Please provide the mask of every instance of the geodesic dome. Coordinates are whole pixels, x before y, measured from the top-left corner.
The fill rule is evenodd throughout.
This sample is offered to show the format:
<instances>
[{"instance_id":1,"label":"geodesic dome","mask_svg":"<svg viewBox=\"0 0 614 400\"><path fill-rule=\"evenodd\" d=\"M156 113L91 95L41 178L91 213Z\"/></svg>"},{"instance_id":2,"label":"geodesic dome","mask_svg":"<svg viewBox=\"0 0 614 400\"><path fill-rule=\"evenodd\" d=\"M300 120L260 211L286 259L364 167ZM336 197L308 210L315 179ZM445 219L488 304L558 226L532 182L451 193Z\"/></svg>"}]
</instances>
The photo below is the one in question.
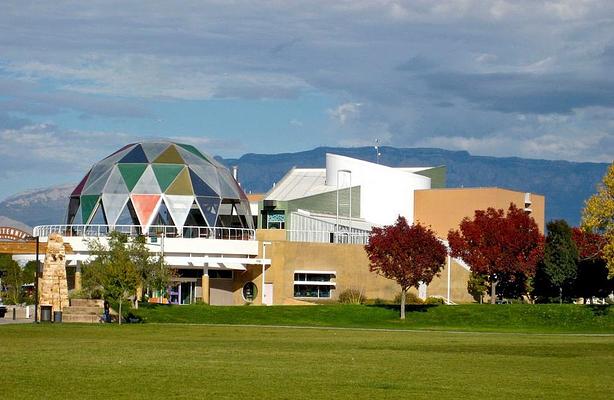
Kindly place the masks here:
<instances>
[{"instance_id":1,"label":"geodesic dome","mask_svg":"<svg viewBox=\"0 0 614 400\"><path fill-rule=\"evenodd\" d=\"M101 223L112 226L121 225L139 225L145 230L152 225L174 226L180 231L185 226L232 227L254 228L250 210L249 201L228 169L214 159L191 145L164 141L146 141L127 145L95 164L85 176L71 194L68 211L67 224L80 223L84 224Z\"/></svg>"}]
</instances>

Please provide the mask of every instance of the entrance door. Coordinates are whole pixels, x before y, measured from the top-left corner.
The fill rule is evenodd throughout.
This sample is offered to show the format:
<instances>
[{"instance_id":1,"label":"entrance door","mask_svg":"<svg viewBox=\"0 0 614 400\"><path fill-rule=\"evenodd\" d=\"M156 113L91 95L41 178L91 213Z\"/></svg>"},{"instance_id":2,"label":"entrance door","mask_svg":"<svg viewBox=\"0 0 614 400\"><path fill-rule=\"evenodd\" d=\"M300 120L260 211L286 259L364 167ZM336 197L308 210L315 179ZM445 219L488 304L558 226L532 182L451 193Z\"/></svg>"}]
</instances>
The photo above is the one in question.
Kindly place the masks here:
<instances>
[{"instance_id":1,"label":"entrance door","mask_svg":"<svg viewBox=\"0 0 614 400\"><path fill-rule=\"evenodd\" d=\"M264 285L264 289L263 296L264 294L263 300L263 304L268 305L273 305L273 284L271 283L265 283Z\"/></svg>"},{"instance_id":2,"label":"entrance door","mask_svg":"<svg viewBox=\"0 0 614 400\"><path fill-rule=\"evenodd\" d=\"M194 302L195 288L195 282L182 282L180 286L181 288L179 294L181 298L181 304L191 304Z\"/></svg>"}]
</instances>

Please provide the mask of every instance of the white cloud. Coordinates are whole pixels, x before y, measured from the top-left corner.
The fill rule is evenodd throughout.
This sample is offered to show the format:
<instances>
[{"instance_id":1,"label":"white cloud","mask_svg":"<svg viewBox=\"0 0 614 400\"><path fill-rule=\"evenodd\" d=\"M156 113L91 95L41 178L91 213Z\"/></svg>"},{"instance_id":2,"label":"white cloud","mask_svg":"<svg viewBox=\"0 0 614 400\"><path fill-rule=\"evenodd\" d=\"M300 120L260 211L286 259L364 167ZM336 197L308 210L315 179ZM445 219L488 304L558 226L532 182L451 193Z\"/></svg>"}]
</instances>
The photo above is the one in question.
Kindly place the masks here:
<instances>
[{"instance_id":1,"label":"white cloud","mask_svg":"<svg viewBox=\"0 0 614 400\"><path fill-rule=\"evenodd\" d=\"M351 120L358 117L360 111L361 103L352 102L348 102L340 105L333 109L328 110L329 115L340 124L344 125Z\"/></svg>"}]
</instances>

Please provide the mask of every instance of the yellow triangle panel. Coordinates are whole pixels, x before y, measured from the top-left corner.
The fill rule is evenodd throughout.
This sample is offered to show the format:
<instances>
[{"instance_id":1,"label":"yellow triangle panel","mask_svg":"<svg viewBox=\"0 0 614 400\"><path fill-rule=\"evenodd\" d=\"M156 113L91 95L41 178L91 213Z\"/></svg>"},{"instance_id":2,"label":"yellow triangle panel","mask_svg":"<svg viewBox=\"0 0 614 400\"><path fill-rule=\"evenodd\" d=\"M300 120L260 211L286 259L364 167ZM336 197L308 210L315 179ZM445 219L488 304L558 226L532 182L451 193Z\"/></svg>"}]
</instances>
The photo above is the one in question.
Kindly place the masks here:
<instances>
[{"instance_id":1,"label":"yellow triangle panel","mask_svg":"<svg viewBox=\"0 0 614 400\"><path fill-rule=\"evenodd\" d=\"M177 175L177 177L169 187L166 192L166 194L173 195L192 195L194 194L190 177L188 169L184 167L182 171Z\"/></svg>"},{"instance_id":2,"label":"yellow triangle panel","mask_svg":"<svg viewBox=\"0 0 614 400\"><path fill-rule=\"evenodd\" d=\"M154 160L154 163L163 164L183 164L184 161L174 145L171 145Z\"/></svg>"}]
</instances>

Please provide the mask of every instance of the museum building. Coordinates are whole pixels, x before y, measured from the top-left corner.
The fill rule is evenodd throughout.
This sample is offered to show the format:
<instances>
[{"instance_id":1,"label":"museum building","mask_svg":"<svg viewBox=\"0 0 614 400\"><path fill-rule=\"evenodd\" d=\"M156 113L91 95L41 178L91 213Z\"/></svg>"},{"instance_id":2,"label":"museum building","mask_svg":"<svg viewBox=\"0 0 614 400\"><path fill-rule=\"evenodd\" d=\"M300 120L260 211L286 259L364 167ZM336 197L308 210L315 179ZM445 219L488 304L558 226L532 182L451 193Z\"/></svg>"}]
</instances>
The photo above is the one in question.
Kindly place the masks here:
<instances>
[{"instance_id":1,"label":"museum building","mask_svg":"<svg viewBox=\"0 0 614 400\"><path fill-rule=\"evenodd\" d=\"M88 240L97 239L104 243L110 232L116 230L132 236L145 235L151 254L162 254L169 267L177 270L177 278L169 289L170 303L187 304L202 301L213 305L266 304L303 304L307 302L334 300L346 289L360 290L366 298L391 300L400 292L396 283L370 272L364 246L373 227L393 224L398 216L430 226L444 243L448 230L456 228L463 217L471 217L476 209L491 207L507 209L511 202L531 214L543 233L545 200L541 195L496 188L446 188L446 170L445 166L396 168L334 154L326 154L325 168L293 168L265 194L246 196L239 183L236 168L232 172L212 157L191 145L158 140L128 144L92 166L71 194L65 224L34 227L34 235L44 242L53 233L59 233L72 250L66 256L69 289L80 289L80 266L89 259ZM443 270L428 286L423 285L416 294L423 298L436 295L449 303L471 302L466 283L470 273L469 267L460 260L449 257Z\"/></svg>"}]
</instances>

